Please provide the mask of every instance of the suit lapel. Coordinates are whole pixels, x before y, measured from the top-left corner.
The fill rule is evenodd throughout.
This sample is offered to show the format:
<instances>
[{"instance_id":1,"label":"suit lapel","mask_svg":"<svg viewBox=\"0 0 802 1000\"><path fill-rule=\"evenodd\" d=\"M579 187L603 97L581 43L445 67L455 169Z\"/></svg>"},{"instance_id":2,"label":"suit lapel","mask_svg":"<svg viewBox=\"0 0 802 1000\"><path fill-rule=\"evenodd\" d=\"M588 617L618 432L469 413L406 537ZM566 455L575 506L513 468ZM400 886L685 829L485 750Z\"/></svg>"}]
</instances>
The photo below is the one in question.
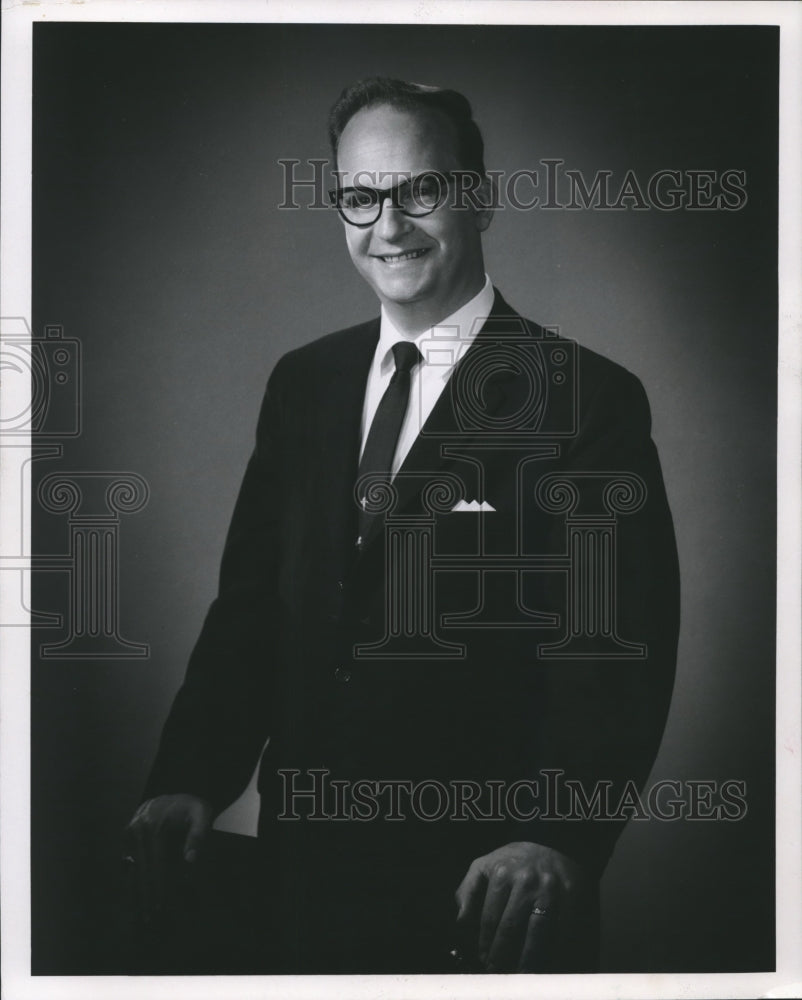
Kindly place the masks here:
<instances>
[{"instance_id":1,"label":"suit lapel","mask_svg":"<svg viewBox=\"0 0 802 1000\"><path fill-rule=\"evenodd\" d=\"M314 479L317 487L311 502L318 505L325 497L324 529L331 551L340 557L348 557L354 548L357 529L357 510L353 494L356 480L361 436L361 420L367 379L379 334L378 318L358 328L331 360L325 384L318 387L322 404L313 432L316 467Z\"/></svg>"},{"instance_id":2,"label":"suit lapel","mask_svg":"<svg viewBox=\"0 0 802 1000\"><path fill-rule=\"evenodd\" d=\"M527 324L506 302L496 289L493 307L486 322L455 368L423 427L394 479L397 498L394 513L401 513L417 500L426 484L448 469L456 459L444 455L444 447L450 444L468 445L483 433L482 419L502 420L506 407L514 413L520 406L520 393L514 389L528 391L528 383L522 378L517 366L504 362L497 346L511 336L529 336ZM373 544L381 534L381 519L377 519L364 545Z\"/></svg>"}]
</instances>

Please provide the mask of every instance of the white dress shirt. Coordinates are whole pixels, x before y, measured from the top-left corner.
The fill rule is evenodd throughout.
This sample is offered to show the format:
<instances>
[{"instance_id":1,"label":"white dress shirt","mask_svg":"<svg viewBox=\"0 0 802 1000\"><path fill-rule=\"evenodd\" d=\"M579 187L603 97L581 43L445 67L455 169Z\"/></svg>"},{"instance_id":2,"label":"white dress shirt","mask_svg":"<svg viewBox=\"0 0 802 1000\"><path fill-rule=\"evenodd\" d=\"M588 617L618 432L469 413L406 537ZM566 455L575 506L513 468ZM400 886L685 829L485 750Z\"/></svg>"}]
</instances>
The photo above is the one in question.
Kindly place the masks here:
<instances>
[{"instance_id":1,"label":"white dress shirt","mask_svg":"<svg viewBox=\"0 0 802 1000\"><path fill-rule=\"evenodd\" d=\"M417 346L423 359L412 371L410 385L410 398L391 469L393 476L398 471L444 388L456 364L470 345L484 324L491 311L494 299L494 291L489 278L485 274L485 284L478 294L437 325L412 337L397 330L382 307L380 335L368 376L362 416L360 457L364 449L368 433L380 401L396 369L391 347L399 341L412 342Z\"/></svg>"}]
</instances>

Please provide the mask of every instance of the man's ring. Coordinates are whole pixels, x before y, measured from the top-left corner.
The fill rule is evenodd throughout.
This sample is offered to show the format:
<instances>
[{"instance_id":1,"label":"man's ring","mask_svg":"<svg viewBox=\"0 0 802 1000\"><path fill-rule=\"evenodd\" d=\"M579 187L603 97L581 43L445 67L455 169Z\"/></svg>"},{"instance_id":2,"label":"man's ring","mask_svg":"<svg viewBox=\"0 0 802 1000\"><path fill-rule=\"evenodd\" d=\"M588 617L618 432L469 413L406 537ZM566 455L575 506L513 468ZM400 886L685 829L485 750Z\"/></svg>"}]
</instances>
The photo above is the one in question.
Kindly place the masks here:
<instances>
[{"instance_id":1,"label":"man's ring","mask_svg":"<svg viewBox=\"0 0 802 1000\"><path fill-rule=\"evenodd\" d=\"M539 916L546 916L548 912L547 909L542 908L538 905L534 905L532 909L532 914Z\"/></svg>"}]
</instances>

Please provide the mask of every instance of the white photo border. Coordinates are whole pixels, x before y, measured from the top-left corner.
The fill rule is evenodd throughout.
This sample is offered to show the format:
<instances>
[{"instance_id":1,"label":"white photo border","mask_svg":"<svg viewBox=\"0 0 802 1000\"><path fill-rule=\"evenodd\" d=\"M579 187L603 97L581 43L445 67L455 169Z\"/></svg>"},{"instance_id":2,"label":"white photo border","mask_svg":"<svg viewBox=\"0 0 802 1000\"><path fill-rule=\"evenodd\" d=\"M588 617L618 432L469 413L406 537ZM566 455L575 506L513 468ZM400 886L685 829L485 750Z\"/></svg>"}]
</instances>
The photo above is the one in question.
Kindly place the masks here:
<instances>
[{"instance_id":1,"label":"white photo border","mask_svg":"<svg viewBox=\"0 0 802 1000\"><path fill-rule=\"evenodd\" d=\"M687 3L527 0L409 3L400 0L335 2L236 0L86 0L82 3L42 2L31 4L2 2L2 209L0 311L1 317L31 317L31 131L32 29L35 23L59 21L172 22L401 23L591 25L686 25L780 25L779 332L778 405L777 746L777 969L771 973L548 976L545 987L553 998L790 997L802 995L802 777L800 631L802 544L800 457L802 453L802 168L802 5L775 2ZM0 703L1 792L0 879L2 886L2 970L6 1000L53 998L140 998L367 997L527 997L544 988L527 977L262 977L244 976L178 977L30 976L30 892L29 631L24 628L0 629L2 692ZM3 546L29 553L28 525L11 521L4 503L1 522ZM4 412L20 412L27 401L13 395L21 390L17 382L0 402ZM0 468L0 496L6 496L11 486L8 468Z\"/></svg>"}]
</instances>

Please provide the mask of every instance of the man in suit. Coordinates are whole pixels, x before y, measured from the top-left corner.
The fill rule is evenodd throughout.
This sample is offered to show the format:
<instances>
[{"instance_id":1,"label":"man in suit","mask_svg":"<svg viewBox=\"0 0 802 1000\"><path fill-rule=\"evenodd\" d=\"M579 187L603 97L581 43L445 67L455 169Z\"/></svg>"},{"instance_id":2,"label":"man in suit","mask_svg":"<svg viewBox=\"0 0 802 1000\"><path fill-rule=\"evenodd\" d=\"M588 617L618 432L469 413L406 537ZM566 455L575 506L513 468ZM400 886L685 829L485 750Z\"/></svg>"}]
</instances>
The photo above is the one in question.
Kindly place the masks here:
<instances>
[{"instance_id":1,"label":"man in suit","mask_svg":"<svg viewBox=\"0 0 802 1000\"><path fill-rule=\"evenodd\" d=\"M593 971L597 959L599 878L657 753L671 696L678 627L678 577L673 532L643 388L626 370L525 320L507 304L485 275L481 237L493 217L482 140L466 99L455 92L380 78L360 82L342 93L329 118L338 185L334 194L353 264L381 300L381 318L328 335L282 357L269 380L251 457L227 537L219 586L167 722L144 800L129 826L131 853L146 890L158 889L165 865L193 865L215 817L243 791L261 751L259 836L264 860L265 972Z\"/></svg>"}]
</instances>

